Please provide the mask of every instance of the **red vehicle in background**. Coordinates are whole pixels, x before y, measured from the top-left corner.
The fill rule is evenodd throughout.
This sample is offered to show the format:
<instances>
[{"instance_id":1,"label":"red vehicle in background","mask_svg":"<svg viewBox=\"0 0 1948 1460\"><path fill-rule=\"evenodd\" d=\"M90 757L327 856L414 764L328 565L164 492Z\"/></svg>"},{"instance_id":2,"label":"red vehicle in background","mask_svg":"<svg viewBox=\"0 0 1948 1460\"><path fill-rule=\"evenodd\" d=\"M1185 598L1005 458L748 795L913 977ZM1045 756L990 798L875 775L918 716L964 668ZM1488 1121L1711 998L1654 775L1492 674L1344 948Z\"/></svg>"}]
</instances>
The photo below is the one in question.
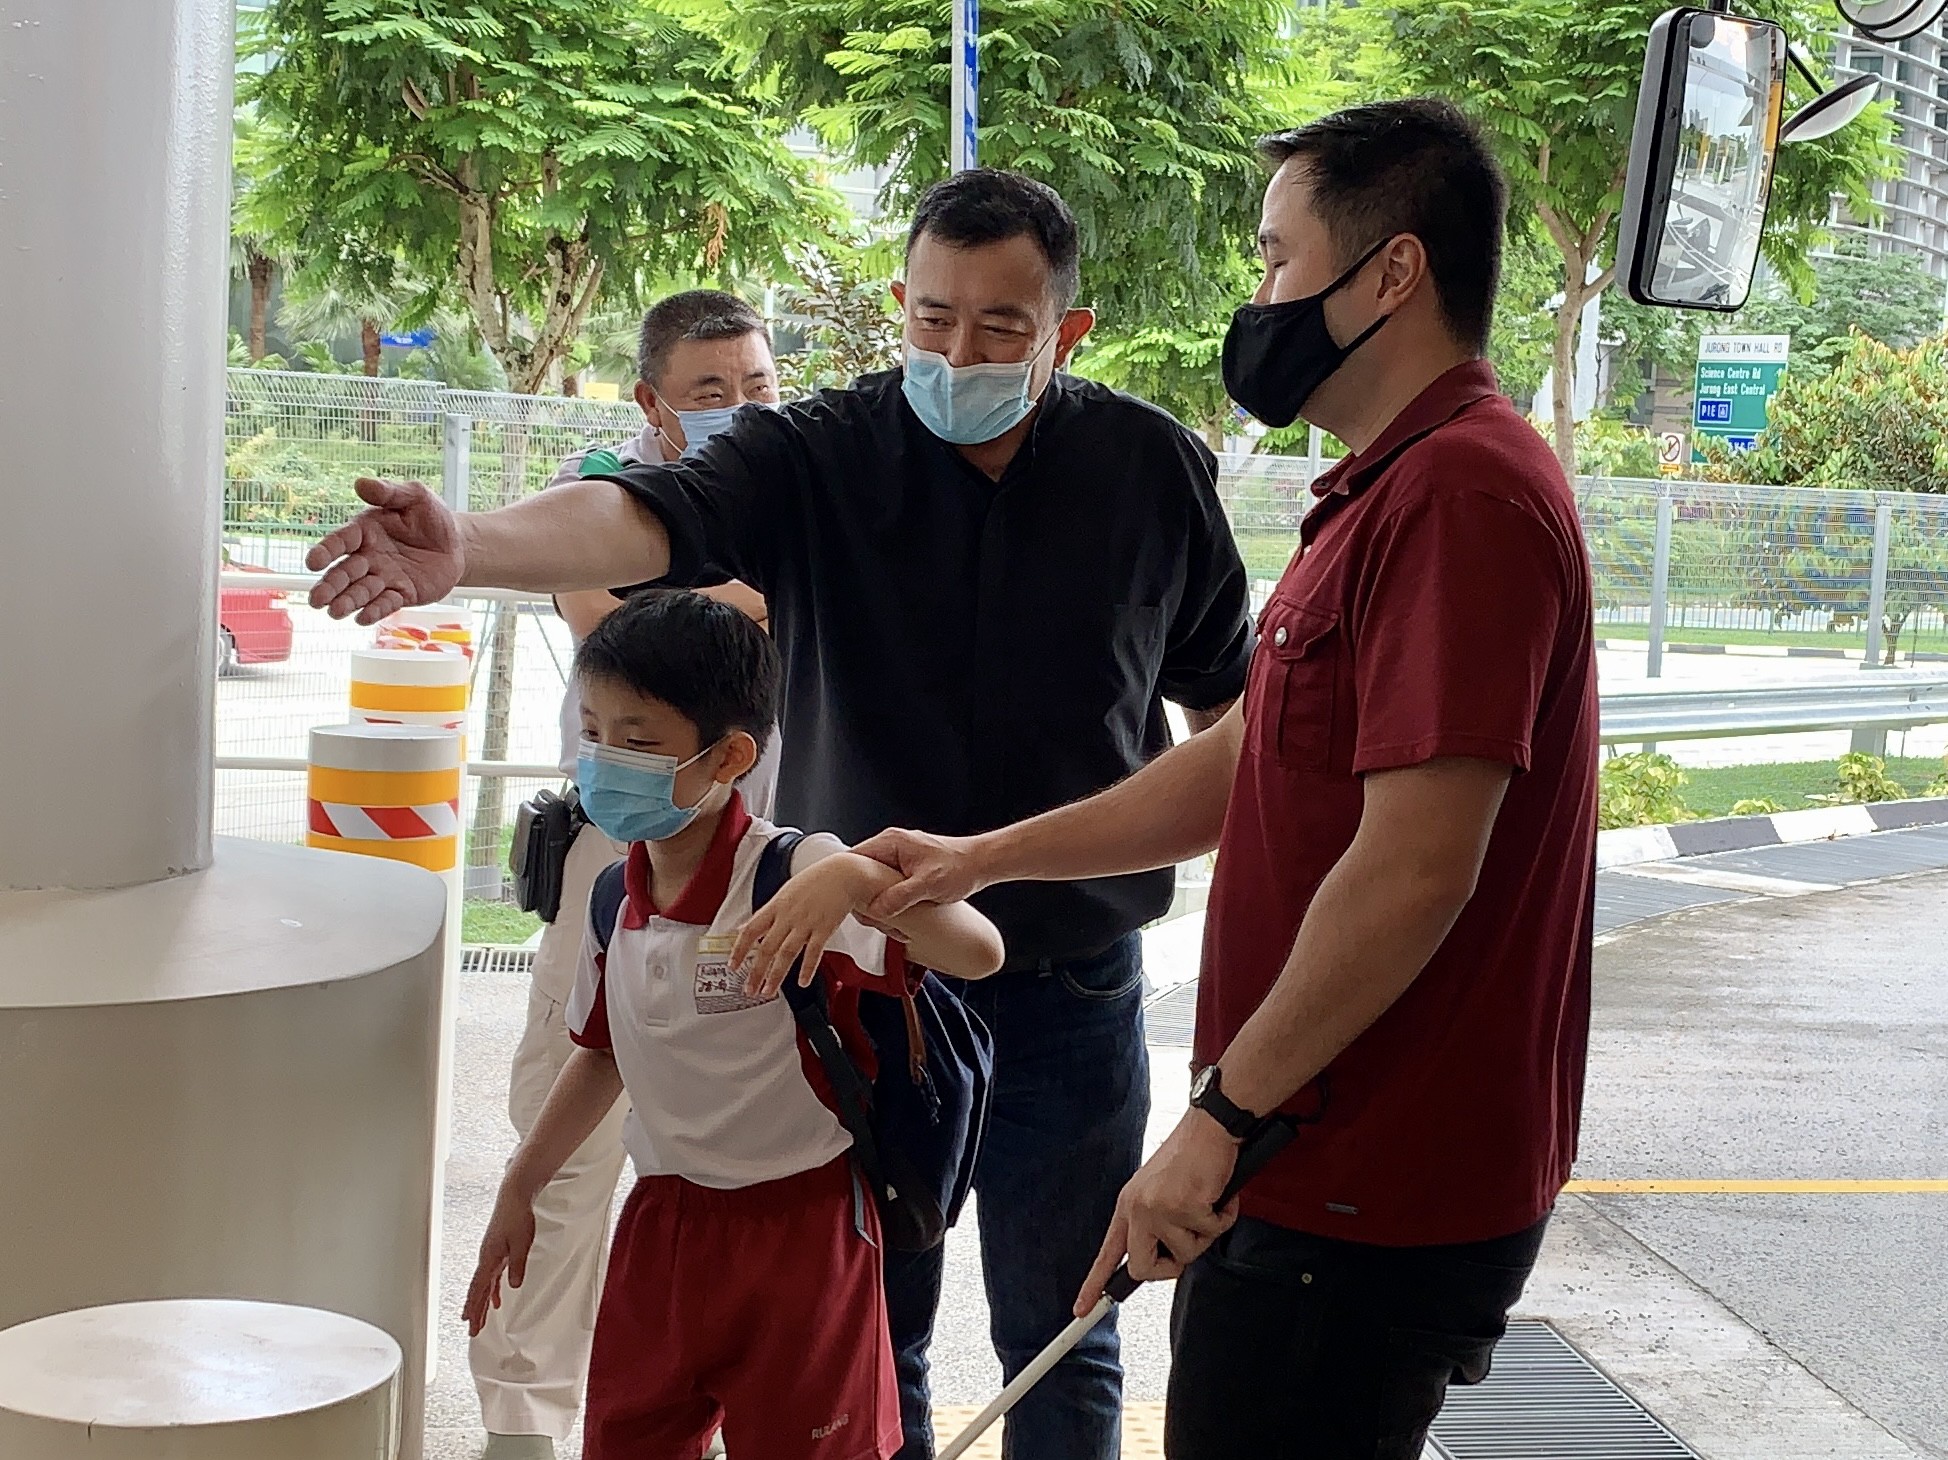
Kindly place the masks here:
<instances>
[{"instance_id":1,"label":"red vehicle in background","mask_svg":"<svg viewBox=\"0 0 1948 1460\"><path fill-rule=\"evenodd\" d=\"M281 591L222 586L219 595L220 649L218 675L232 675L242 665L288 661L293 648L293 624ZM252 565L231 563L227 549L222 560L225 571L266 573L270 570Z\"/></svg>"}]
</instances>

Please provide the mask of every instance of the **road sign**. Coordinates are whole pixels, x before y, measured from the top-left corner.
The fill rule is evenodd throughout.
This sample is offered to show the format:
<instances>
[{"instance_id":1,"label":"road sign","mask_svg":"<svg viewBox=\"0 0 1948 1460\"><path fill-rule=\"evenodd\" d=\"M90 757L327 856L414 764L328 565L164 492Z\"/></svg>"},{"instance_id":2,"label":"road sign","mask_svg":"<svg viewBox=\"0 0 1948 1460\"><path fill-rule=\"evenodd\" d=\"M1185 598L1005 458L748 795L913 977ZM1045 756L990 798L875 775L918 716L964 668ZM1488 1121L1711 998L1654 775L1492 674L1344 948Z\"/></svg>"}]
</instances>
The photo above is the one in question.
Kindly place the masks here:
<instances>
[{"instance_id":1,"label":"road sign","mask_svg":"<svg viewBox=\"0 0 1948 1460\"><path fill-rule=\"evenodd\" d=\"M1695 379L1692 462L1704 460L1696 445L1700 438L1714 438L1735 451L1750 450L1767 423L1767 407L1789 358L1789 335L1721 335L1701 338Z\"/></svg>"},{"instance_id":2,"label":"road sign","mask_svg":"<svg viewBox=\"0 0 1948 1460\"><path fill-rule=\"evenodd\" d=\"M389 332L380 334L380 341L383 346L399 348L428 348L434 343L436 336L435 330L429 326L409 332Z\"/></svg>"},{"instance_id":3,"label":"road sign","mask_svg":"<svg viewBox=\"0 0 1948 1460\"><path fill-rule=\"evenodd\" d=\"M955 173L977 167L977 143L979 0L954 0L951 47L952 55L950 167Z\"/></svg>"},{"instance_id":4,"label":"road sign","mask_svg":"<svg viewBox=\"0 0 1948 1460\"><path fill-rule=\"evenodd\" d=\"M1663 432L1659 437L1660 453L1659 469L1661 475L1676 476L1681 474L1687 458L1687 436L1681 432Z\"/></svg>"}]
</instances>

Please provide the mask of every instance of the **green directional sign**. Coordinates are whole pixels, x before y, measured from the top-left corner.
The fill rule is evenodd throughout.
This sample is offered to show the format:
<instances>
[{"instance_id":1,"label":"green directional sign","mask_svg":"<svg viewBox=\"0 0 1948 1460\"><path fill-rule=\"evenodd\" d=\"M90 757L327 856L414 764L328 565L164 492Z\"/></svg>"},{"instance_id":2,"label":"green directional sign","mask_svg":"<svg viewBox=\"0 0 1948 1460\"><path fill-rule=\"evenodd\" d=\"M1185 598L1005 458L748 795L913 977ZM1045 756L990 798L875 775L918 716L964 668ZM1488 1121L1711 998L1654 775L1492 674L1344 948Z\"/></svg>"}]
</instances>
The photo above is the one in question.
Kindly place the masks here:
<instances>
[{"instance_id":1,"label":"green directional sign","mask_svg":"<svg viewBox=\"0 0 1948 1460\"><path fill-rule=\"evenodd\" d=\"M1701 337L1696 371L1691 461L1704 460L1697 444L1701 437L1714 437L1735 450L1749 450L1766 426L1768 404L1788 361L1790 336L1781 335L1724 335Z\"/></svg>"}]
</instances>

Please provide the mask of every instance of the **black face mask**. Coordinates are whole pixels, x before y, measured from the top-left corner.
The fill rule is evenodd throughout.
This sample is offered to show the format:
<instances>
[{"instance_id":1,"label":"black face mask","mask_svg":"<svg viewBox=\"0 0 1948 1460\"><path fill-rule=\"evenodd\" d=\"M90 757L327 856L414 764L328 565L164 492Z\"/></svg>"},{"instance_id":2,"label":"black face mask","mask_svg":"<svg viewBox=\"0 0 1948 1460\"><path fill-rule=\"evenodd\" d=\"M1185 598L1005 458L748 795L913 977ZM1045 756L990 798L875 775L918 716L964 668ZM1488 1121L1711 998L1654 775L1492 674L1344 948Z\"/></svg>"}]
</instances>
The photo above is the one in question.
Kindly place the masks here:
<instances>
[{"instance_id":1,"label":"black face mask","mask_svg":"<svg viewBox=\"0 0 1948 1460\"><path fill-rule=\"evenodd\" d=\"M1222 350L1223 381L1231 399L1268 427L1281 428L1292 424L1314 391L1392 316L1382 316L1346 346L1335 344L1325 322L1324 301L1345 286L1392 238L1380 240L1324 290L1306 298L1267 305L1249 304L1237 308Z\"/></svg>"}]
</instances>

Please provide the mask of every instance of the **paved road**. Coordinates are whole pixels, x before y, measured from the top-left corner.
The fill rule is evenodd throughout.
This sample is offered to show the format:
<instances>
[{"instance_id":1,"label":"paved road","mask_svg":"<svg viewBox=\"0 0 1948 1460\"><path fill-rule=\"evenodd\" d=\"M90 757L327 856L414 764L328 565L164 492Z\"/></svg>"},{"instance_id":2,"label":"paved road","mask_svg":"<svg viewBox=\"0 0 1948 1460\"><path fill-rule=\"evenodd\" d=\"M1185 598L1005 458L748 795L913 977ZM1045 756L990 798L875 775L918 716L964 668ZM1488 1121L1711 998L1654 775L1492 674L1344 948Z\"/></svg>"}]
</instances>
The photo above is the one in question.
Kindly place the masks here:
<instances>
[{"instance_id":1,"label":"paved road","mask_svg":"<svg viewBox=\"0 0 1948 1460\"><path fill-rule=\"evenodd\" d=\"M1934 875L1832 894L1706 910L1629 931L1600 951L1581 1177L1943 1179L1948 1166L1948 876ZM1948 1454L1948 1196L1948 1194L1615 1196L1590 1198L1606 1216L1689 1276L1862 1410L1930 1455Z\"/></svg>"}]
</instances>

